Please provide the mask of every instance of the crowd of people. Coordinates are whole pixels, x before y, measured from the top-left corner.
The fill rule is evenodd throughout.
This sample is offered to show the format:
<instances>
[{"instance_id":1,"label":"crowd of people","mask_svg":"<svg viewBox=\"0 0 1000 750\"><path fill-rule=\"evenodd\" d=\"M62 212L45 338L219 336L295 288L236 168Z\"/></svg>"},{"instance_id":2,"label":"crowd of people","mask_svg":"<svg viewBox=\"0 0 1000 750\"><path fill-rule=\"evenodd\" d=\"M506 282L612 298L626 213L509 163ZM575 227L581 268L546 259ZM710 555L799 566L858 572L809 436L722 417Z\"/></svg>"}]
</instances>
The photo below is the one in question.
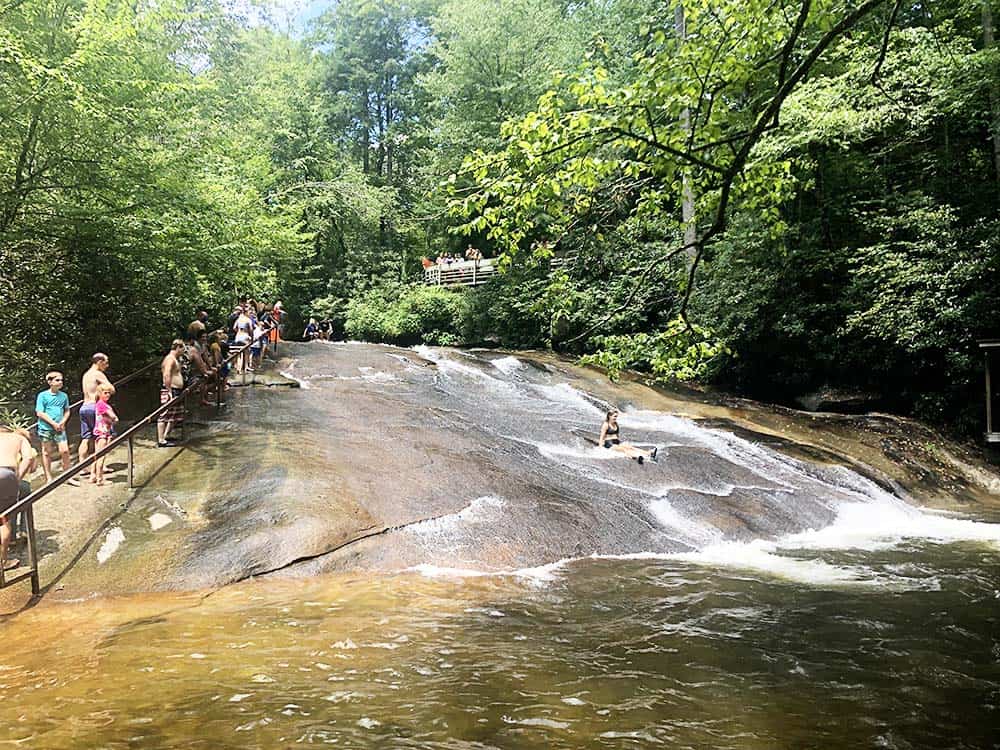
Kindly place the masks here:
<instances>
[{"instance_id":1,"label":"crowd of people","mask_svg":"<svg viewBox=\"0 0 1000 750\"><path fill-rule=\"evenodd\" d=\"M327 319L317 321L315 317L310 317L309 321L304 330L302 336L303 340L307 341L316 340L330 340L334 332L333 322Z\"/></svg>"},{"instance_id":2,"label":"crowd of people","mask_svg":"<svg viewBox=\"0 0 1000 750\"><path fill-rule=\"evenodd\" d=\"M422 258L422 265L425 270L429 268L437 266L446 268L450 265L464 261L473 261L477 262L483 260L483 255L481 251L469 244L464 254L464 260L462 256L448 252L441 253L433 260L426 256Z\"/></svg>"},{"instance_id":3,"label":"crowd of people","mask_svg":"<svg viewBox=\"0 0 1000 750\"><path fill-rule=\"evenodd\" d=\"M230 370L240 373L258 368L269 347L280 341L285 314L280 300L269 307L252 299L241 299L224 326L210 331L208 311L199 311L182 336L174 340L160 364L160 404L169 406L158 416L156 446L163 448L178 445L173 431L184 422L185 414L184 400L174 400L196 382L194 391L202 405L210 405L209 397L219 388L227 389ZM8 555L9 547L15 540L26 536L22 513L13 518L6 511L32 490L26 478L36 470L39 454L46 484L53 480L53 467L57 454L63 474L73 469L67 429L71 413L70 399L64 391L64 374L53 369L44 376L47 388L38 393L35 401L36 431L41 450L32 447L28 429L0 425L0 565L6 570L16 568L21 561ZM78 462L84 462L91 454L99 454L114 438L119 417L111 403L116 391L106 374L110 366L109 356L97 351L81 380L82 402L79 411L80 444L77 452ZM83 481L99 485L105 485L105 456L101 455L85 470L67 480L66 484L79 487ZM230 348L241 348L231 367L227 362Z\"/></svg>"}]
</instances>

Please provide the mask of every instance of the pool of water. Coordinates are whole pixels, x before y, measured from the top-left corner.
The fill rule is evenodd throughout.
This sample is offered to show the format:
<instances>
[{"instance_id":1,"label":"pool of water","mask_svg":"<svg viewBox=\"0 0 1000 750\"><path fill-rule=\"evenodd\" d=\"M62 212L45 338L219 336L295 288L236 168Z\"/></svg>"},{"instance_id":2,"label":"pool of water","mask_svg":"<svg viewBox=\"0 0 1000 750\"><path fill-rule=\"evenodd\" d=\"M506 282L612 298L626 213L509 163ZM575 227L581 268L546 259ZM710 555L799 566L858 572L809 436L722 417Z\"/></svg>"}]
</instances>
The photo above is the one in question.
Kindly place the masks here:
<instances>
[{"instance_id":1,"label":"pool of water","mask_svg":"<svg viewBox=\"0 0 1000 750\"><path fill-rule=\"evenodd\" d=\"M459 748L616 748L997 747L1000 718L1000 580L995 543L925 541L866 551L782 552L780 556L869 572L857 580L822 584L728 564L723 567L666 559L584 559L532 574L468 576L442 574L330 575L305 581L257 579L210 593L151 595L41 605L3 624L5 652L0 658L0 746L43 748L226 748L303 746Z\"/></svg>"}]
</instances>

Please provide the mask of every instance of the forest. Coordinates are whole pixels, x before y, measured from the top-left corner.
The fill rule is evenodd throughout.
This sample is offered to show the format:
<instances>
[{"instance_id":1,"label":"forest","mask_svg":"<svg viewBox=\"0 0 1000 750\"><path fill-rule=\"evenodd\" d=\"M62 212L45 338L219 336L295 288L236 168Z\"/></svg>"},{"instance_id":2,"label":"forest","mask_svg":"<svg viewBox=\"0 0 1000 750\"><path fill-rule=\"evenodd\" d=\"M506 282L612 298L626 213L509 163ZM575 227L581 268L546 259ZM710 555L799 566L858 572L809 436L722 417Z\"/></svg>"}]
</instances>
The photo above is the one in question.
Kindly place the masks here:
<instances>
[{"instance_id":1,"label":"forest","mask_svg":"<svg viewBox=\"0 0 1000 750\"><path fill-rule=\"evenodd\" d=\"M7 322L0 358L0 397L38 389L47 368L79 371L93 350L104 350L119 364L145 362L203 306L217 322L241 294L282 300L297 324L311 315L332 320L343 337L393 343L550 348L619 373L630 369L667 382L693 382L787 405L823 387L861 394L867 407L915 416L967 436L982 430L982 360L975 341L1000 336L1000 70L991 0L898 1L772 0L338 0L306 23L281 23L267 6L196 0L0 0L0 297ZM421 259L471 246L500 263L501 275L475 290L424 286Z\"/></svg>"}]
</instances>

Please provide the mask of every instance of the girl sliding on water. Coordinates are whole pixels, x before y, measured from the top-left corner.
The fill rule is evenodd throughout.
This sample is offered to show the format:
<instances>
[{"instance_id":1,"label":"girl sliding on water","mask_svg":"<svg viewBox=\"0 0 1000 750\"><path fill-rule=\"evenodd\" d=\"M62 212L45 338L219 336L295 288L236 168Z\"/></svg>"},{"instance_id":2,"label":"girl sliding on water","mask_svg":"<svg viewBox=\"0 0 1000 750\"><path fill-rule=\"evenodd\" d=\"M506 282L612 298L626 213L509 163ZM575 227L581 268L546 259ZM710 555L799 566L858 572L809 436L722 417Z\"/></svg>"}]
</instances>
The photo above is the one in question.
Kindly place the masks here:
<instances>
[{"instance_id":1,"label":"girl sliding on water","mask_svg":"<svg viewBox=\"0 0 1000 750\"><path fill-rule=\"evenodd\" d=\"M656 459L657 448L653 446L652 450L644 450L630 444L620 442L620 429L617 421L619 413L617 409L608 411L600 433L599 444L608 449L617 451L635 460L641 465L645 459Z\"/></svg>"}]
</instances>

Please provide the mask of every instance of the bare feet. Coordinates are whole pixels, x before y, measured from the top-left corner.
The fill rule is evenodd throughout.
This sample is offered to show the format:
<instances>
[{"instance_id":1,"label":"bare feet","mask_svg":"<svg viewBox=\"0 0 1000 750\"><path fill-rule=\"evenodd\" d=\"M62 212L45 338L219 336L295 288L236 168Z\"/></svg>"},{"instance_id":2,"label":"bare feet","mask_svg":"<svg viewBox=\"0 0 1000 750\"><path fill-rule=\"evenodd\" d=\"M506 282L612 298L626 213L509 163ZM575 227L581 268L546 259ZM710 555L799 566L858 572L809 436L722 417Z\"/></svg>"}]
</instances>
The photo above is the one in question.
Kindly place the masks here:
<instances>
[{"instance_id":1,"label":"bare feet","mask_svg":"<svg viewBox=\"0 0 1000 750\"><path fill-rule=\"evenodd\" d=\"M80 487L80 480L75 477L73 477L68 480L67 480L66 484L76 487Z\"/></svg>"},{"instance_id":2,"label":"bare feet","mask_svg":"<svg viewBox=\"0 0 1000 750\"><path fill-rule=\"evenodd\" d=\"M20 560L15 558L8 558L3 564L3 571L10 570L16 568L20 565Z\"/></svg>"}]
</instances>

